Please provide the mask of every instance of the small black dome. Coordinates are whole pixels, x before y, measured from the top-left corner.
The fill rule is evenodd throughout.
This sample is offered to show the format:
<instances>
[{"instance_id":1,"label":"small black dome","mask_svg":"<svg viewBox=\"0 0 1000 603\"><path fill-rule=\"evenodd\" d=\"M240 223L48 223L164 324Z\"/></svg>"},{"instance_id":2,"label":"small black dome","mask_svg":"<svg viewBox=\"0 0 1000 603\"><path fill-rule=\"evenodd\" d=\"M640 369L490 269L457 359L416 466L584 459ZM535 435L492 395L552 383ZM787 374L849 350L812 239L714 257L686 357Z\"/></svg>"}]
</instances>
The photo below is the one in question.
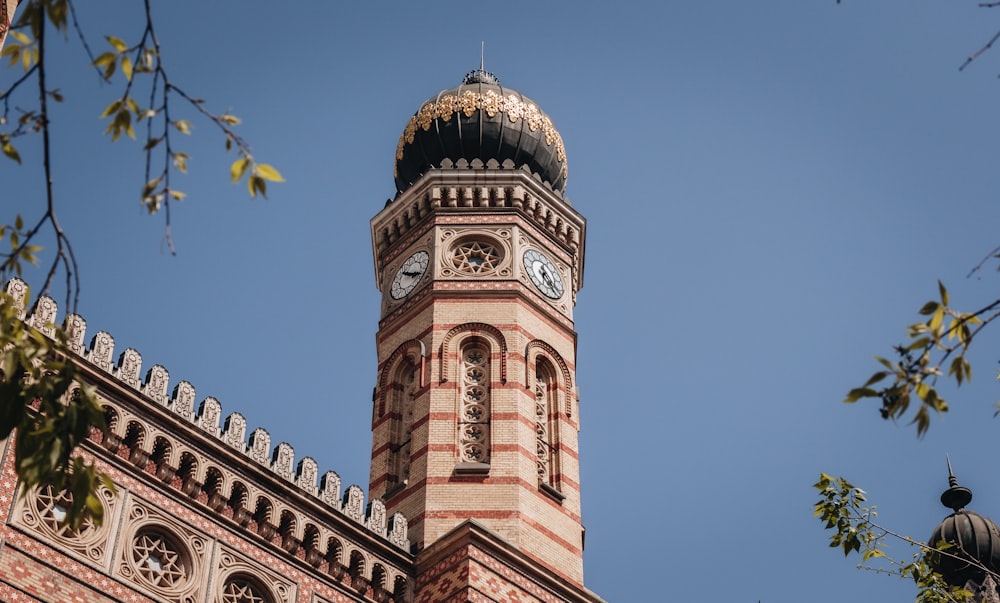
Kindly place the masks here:
<instances>
[{"instance_id":1,"label":"small black dome","mask_svg":"<svg viewBox=\"0 0 1000 603\"><path fill-rule=\"evenodd\" d=\"M963 508L972 500L972 491L958 485L949 461L949 487L941 496L942 504L953 509L953 513L947 517L936 527L929 540L928 544L932 547L943 541L953 545L938 555L933 568L940 573L948 583L954 586L964 586L970 579L980 585L986 576L984 568L994 573L1000 572L1000 531L993 521L974 512Z\"/></svg>"},{"instance_id":2,"label":"small black dome","mask_svg":"<svg viewBox=\"0 0 1000 603\"><path fill-rule=\"evenodd\" d=\"M548 116L539 109L536 103L513 89L503 87L492 73L479 69L466 75L461 85L443 91L427 100L409 120L399 141L395 165L395 183L398 191L403 192L429 170L441 167L443 160L449 160L453 164L463 159L470 163L477 159L485 163L492 159L502 165L508 159L518 168L525 167L560 193L564 192L568 172L563 142Z\"/></svg>"},{"instance_id":3,"label":"small black dome","mask_svg":"<svg viewBox=\"0 0 1000 603\"><path fill-rule=\"evenodd\" d=\"M1000 572L1000 531L993 521L974 512L962 509L957 511L945 518L934 531L929 542L932 547L943 540L954 545L946 551L963 559L959 559L946 555L940 555L934 567L950 585L963 586L970 578L979 584L985 577L985 573L978 565L980 564L992 572Z\"/></svg>"}]
</instances>

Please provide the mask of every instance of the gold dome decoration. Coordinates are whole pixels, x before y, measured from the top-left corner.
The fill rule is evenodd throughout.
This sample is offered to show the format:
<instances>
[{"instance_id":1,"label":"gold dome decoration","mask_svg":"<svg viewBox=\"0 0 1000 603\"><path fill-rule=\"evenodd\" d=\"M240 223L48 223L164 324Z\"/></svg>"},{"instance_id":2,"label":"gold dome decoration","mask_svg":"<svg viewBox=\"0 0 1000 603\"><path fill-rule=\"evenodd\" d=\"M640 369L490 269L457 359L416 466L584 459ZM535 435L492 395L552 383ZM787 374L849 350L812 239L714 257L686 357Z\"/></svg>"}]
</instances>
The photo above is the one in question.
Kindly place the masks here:
<instances>
[{"instance_id":1,"label":"gold dome decoration","mask_svg":"<svg viewBox=\"0 0 1000 603\"><path fill-rule=\"evenodd\" d=\"M424 104L416 114L410 118L398 143L396 155L397 162L403 159L405 145L413 143L417 127L425 131L429 131L434 119L439 119L447 123L456 112L460 111L467 117L472 117L477 110L483 110L491 119L498 113L505 114L512 124L521 119L525 119L530 130L534 132L542 128L546 145L555 146L557 160L563 163L562 169L564 178L568 176L568 168L565 164L566 157L563 140L548 116L544 114L532 103L526 103L513 94L503 97L492 90L481 93L465 89L460 96L452 95L442 95L437 101Z\"/></svg>"}]
</instances>

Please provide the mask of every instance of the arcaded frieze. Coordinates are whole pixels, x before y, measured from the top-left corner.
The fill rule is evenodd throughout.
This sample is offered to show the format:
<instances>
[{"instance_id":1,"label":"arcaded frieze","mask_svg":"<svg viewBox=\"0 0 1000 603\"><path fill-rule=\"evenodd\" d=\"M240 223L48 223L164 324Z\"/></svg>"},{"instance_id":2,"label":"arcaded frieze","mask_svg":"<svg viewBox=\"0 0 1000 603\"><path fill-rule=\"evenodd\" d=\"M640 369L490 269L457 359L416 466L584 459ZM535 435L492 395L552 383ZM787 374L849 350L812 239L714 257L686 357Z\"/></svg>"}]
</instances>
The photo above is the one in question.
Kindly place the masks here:
<instances>
[{"instance_id":1,"label":"arcaded frieze","mask_svg":"<svg viewBox=\"0 0 1000 603\"><path fill-rule=\"evenodd\" d=\"M364 490L352 484L341 496L341 481L335 472L329 471L320 476L316 462L308 456L295 463L295 450L284 441L271 448L270 436L264 428L256 428L245 441L247 423L243 415L234 412L222 420L222 404L213 397L204 398L195 411L196 388L187 381L178 381L169 396L169 373L163 366L153 365L141 379L142 357L136 349L126 348L114 363L115 340L110 334L100 330L85 349L86 321L75 313L66 317L64 327L70 335L70 345L82 367L90 366L93 380L120 384L110 396L98 391L107 412L108 430L101 443L107 450L171 485L176 485L192 497L202 499L219 511L243 519L258 532L281 528L282 517L298 527L293 538L303 539L302 526L316 522L308 508L298 508L293 499L282 495L281 487L291 487L403 551L410 551L406 518L399 514L388 518L381 500L364 501ZM29 313L21 312L22 319L42 332L51 336L58 312L57 302L43 295ZM157 419L172 416L190 425L191 434L201 433L225 447L215 450L198 446L198 438L179 437L175 426ZM28 288L24 281L15 277L5 284L4 291L22 308L26 307ZM273 487L257 476L250 462L276 477ZM244 465L225 461L226 449L245 458ZM244 500L235 510L230 502Z\"/></svg>"}]
</instances>

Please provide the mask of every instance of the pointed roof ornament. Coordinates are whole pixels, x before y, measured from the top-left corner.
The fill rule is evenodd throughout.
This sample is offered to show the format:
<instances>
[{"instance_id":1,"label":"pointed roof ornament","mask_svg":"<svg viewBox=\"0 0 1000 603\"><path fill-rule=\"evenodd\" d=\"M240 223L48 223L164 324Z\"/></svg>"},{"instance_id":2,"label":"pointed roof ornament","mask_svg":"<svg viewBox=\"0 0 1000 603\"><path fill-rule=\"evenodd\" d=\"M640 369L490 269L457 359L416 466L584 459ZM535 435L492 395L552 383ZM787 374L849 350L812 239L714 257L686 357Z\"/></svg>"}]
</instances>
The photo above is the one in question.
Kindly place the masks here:
<instances>
[{"instance_id":1,"label":"pointed roof ornament","mask_svg":"<svg viewBox=\"0 0 1000 603\"><path fill-rule=\"evenodd\" d=\"M463 84L482 84L499 85L500 83L496 75L485 70L484 65L485 41L481 42L481 56L480 65L478 69L468 72L463 79Z\"/></svg>"},{"instance_id":2,"label":"pointed roof ornament","mask_svg":"<svg viewBox=\"0 0 1000 603\"><path fill-rule=\"evenodd\" d=\"M964 487L958 486L957 480L954 474L950 461L950 457L946 455L946 459L949 473L949 488L941 494L940 500L943 505L951 509L956 513L963 509L972 499L972 493L970 489Z\"/></svg>"}]
</instances>

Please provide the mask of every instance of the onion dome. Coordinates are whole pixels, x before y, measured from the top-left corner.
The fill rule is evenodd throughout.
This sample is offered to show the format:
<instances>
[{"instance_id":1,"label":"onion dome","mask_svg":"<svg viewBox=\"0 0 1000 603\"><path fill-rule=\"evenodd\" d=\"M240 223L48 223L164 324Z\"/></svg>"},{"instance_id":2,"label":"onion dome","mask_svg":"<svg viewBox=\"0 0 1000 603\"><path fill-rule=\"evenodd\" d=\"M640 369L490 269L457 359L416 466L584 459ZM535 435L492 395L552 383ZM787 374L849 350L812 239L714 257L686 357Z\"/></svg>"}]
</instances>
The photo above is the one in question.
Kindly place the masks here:
<instances>
[{"instance_id":1,"label":"onion dome","mask_svg":"<svg viewBox=\"0 0 1000 603\"><path fill-rule=\"evenodd\" d=\"M942 552L934 563L934 569L940 573L948 583L954 586L964 586L970 579L979 585L986 577L983 567L994 573L1000 572L1000 531L992 520L964 508L972 499L972 493L969 489L958 486L949 461L949 488L941 496L941 503L952 509L953 513L944 519L936 528L930 538L929 543L932 547L943 540L953 545Z\"/></svg>"},{"instance_id":2,"label":"onion dome","mask_svg":"<svg viewBox=\"0 0 1000 603\"><path fill-rule=\"evenodd\" d=\"M478 168L477 158L485 168L488 161L495 160L498 167L525 168L559 192L564 192L568 172L563 142L548 116L540 110L535 102L513 89L502 87L495 75L480 68L469 72L459 86L445 90L427 100L409 120L397 146L395 169L395 183L398 191L403 192L431 169L454 166L462 159Z\"/></svg>"}]
</instances>

